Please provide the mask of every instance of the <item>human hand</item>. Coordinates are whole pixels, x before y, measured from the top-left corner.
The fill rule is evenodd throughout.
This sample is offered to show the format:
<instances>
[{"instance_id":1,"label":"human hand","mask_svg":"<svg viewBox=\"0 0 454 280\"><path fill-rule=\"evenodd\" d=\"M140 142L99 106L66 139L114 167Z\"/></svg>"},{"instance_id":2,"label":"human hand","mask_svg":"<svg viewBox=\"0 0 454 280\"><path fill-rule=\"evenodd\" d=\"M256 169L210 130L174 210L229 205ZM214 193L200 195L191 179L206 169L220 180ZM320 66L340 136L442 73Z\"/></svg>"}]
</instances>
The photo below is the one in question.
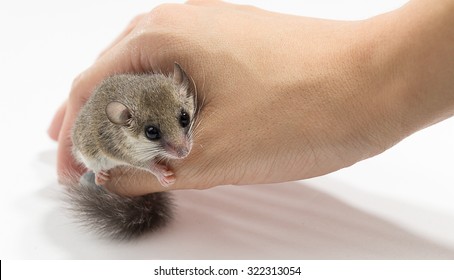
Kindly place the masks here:
<instances>
[{"instance_id":1,"label":"human hand","mask_svg":"<svg viewBox=\"0 0 454 280\"><path fill-rule=\"evenodd\" d=\"M171 189L197 188L202 189L218 185L268 183L302 179L326 174L382 152L411 133L434 121L429 116L429 105L426 118L413 118L414 110L405 102L410 88L407 77L400 78L399 74L407 70L398 53L399 48L390 43L377 44L377 38L383 37L392 28L397 17L389 15L360 22L345 22L314 19L274 13L247 6L240 6L214 1L191 1L186 4L166 4L136 18L111 46L106 49L95 63L74 81L68 101L57 113L49 130L51 137L59 140L58 159L58 170L60 174L77 169L71 154L70 130L79 110L95 86L110 74L126 72L146 72L156 68L168 73L174 61L178 61L197 84L199 101L203 103L192 151L185 160L170 162L178 178ZM131 174L119 168L112 172L115 184L106 186L111 190L128 195L135 195L164 190L153 176L145 172Z\"/></svg>"}]
</instances>

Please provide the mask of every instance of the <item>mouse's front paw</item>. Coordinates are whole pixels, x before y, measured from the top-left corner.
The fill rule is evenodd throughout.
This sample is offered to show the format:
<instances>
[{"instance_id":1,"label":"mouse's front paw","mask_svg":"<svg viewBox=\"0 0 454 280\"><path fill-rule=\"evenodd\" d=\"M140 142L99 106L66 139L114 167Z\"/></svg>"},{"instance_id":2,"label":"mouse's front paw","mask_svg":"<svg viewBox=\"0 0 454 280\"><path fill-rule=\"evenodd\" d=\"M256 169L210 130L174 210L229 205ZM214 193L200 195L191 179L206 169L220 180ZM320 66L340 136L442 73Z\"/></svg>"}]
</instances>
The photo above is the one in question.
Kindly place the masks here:
<instances>
[{"instance_id":1,"label":"mouse's front paw","mask_svg":"<svg viewBox=\"0 0 454 280\"><path fill-rule=\"evenodd\" d=\"M160 183L163 187L168 187L173 184L176 180L175 176L172 172L172 175L167 175L157 176L158 179Z\"/></svg>"},{"instance_id":2,"label":"mouse's front paw","mask_svg":"<svg viewBox=\"0 0 454 280\"><path fill-rule=\"evenodd\" d=\"M100 170L102 171L96 172L95 177L95 181L96 185L101 186L103 186L106 182L110 180L110 175L108 171Z\"/></svg>"},{"instance_id":3,"label":"mouse's front paw","mask_svg":"<svg viewBox=\"0 0 454 280\"><path fill-rule=\"evenodd\" d=\"M174 172L165 165L156 163L153 163L150 167L150 172L154 174L157 178L160 183L163 187L167 187L173 184L176 180Z\"/></svg>"}]
</instances>

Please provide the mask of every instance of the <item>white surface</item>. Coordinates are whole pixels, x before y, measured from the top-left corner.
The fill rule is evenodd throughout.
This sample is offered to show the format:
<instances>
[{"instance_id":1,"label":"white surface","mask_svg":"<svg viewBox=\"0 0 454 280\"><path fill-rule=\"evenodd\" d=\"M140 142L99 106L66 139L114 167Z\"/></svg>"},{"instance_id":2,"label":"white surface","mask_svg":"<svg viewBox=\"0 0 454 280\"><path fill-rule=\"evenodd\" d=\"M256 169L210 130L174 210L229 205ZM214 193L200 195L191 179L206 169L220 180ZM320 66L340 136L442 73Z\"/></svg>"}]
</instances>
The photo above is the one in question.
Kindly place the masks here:
<instances>
[{"instance_id":1,"label":"white surface","mask_svg":"<svg viewBox=\"0 0 454 280\"><path fill-rule=\"evenodd\" d=\"M4 259L133 258L179 259L186 258L298 259L355 258L454 258L454 181L453 168L454 118L415 134L382 155L330 175L305 181L263 186L235 187L220 187L204 191L176 191L177 217L168 227L156 234L146 236L135 242L121 243L103 240L77 227L62 207L59 195L62 189L56 182L55 166L56 146L46 135L47 127L56 108L66 97L73 78L91 63L98 53L118 34L134 15L151 9L157 1L4 1L0 2L0 79L1 111L0 166L2 181L0 188L0 257ZM342 19L361 19L396 8L407 1L312 1L280 4L276 1L241 1L273 10L309 16Z\"/></svg>"}]
</instances>

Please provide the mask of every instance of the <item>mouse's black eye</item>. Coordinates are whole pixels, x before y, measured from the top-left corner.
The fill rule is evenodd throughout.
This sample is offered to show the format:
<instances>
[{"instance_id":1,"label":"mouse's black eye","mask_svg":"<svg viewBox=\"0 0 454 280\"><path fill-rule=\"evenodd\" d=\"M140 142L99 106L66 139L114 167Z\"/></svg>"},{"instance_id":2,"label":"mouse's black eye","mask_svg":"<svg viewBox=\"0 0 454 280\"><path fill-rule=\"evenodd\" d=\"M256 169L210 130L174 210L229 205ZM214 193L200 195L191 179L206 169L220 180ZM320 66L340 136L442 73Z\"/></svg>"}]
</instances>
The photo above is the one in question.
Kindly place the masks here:
<instances>
[{"instance_id":1,"label":"mouse's black eye","mask_svg":"<svg viewBox=\"0 0 454 280\"><path fill-rule=\"evenodd\" d=\"M161 134L159 129L153 126L149 126L145 127L145 133L146 137L150 140L159 140L161 138Z\"/></svg>"},{"instance_id":2,"label":"mouse's black eye","mask_svg":"<svg viewBox=\"0 0 454 280\"><path fill-rule=\"evenodd\" d=\"M180 116L179 120L180 124L183 128L188 126L190 123L190 118L189 114L185 111L182 110Z\"/></svg>"}]
</instances>

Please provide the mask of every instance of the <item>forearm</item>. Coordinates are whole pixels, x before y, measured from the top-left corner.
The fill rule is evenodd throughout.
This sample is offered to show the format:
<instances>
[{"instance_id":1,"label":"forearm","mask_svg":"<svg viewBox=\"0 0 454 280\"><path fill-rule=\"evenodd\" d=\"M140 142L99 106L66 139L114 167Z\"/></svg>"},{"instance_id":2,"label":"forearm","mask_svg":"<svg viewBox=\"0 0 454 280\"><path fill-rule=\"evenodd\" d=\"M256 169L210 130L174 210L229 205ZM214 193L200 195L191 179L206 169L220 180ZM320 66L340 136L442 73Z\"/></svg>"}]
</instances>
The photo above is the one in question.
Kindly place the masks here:
<instances>
[{"instance_id":1,"label":"forearm","mask_svg":"<svg viewBox=\"0 0 454 280\"><path fill-rule=\"evenodd\" d=\"M329 170L338 168L337 164L347 165L382 152L411 134L432 124L452 116L454 111L454 0L429 1L425 0L414 0L396 11L357 23L337 23L341 32L329 34L328 38L336 43L322 45L309 53L317 55L318 65L310 65L301 76L303 84L293 92L297 98L288 98L287 103L280 98L280 105L284 104L290 113L291 123L299 125L299 130L293 134L294 151L301 154L299 165L305 165L307 173L314 173L306 163L308 146L316 154L334 153L340 161L332 160L328 163L313 165L318 174L322 174ZM317 135L306 142L307 135ZM308 62L305 55L299 61ZM333 142L326 139L336 139L335 148ZM314 41L324 36L316 36Z\"/></svg>"},{"instance_id":2,"label":"forearm","mask_svg":"<svg viewBox=\"0 0 454 280\"><path fill-rule=\"evenodd\" d=\"M402 105L403 110L406 114L403 120L403 126L413 132L454 115L454 0L444 0L433 1L425 0L413 0L402 8L386 16L390 26L388 34L383 36L387 39L393 54L390 58L394 60L390 65L394 68L390 73L396 91L395 93L399 99L397 104Z\"/></svg>"}]
</instances>

